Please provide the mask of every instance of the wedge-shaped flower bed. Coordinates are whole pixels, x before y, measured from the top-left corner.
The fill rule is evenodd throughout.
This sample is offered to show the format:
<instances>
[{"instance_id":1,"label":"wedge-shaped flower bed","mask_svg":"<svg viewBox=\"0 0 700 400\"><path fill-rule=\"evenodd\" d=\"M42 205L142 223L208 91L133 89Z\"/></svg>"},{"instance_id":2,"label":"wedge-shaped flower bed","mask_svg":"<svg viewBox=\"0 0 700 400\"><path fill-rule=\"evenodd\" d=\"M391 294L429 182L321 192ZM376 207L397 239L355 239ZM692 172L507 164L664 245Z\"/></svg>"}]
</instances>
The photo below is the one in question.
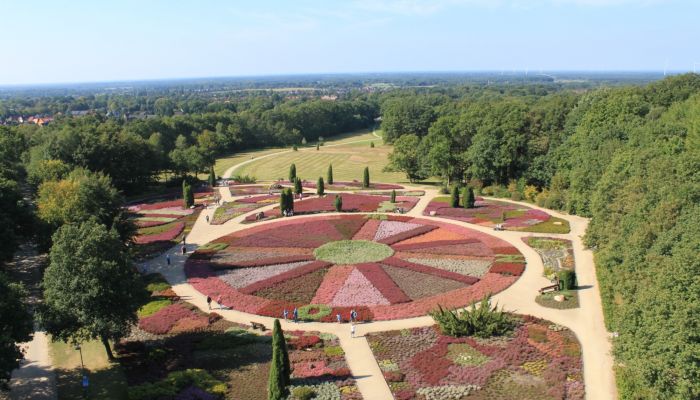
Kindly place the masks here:
<instances>
[{"instance_id":1,"label":"wedge-shaped flower bed","mask_svg":"<svg viewBox=\"0 0 700 400\"><path fill-rule=\"evenodd\" d=\"M442 334L436 326L378 333L368 335L368 342L385 375L391 377L390 388L397 399L427 398L436 399L460 399L464 398L530 400L550 398L565 399L584 399L584 391L580 346L574 334L567 329L529 316L515 316L517 323L514 332L508 336L481 339L473 337L456 338Z\"/></svg>"},{"instance_id":2,"label":"wedge-shaped flower bed","mask_svg":"<svg viewBox=\"0 0 700 400\"><path fill-rule=\"evenodd\" d=\"M512 270L493 270L493 263L521 263L520 254L510 254L510 246L500 239L462 227L403 216L373 215L340 215L286 219L236 232L216 240L215 244L195 253L187 260L185 269L189 282L199 291L214 298L221 296L224 305L241 311L280 318L286 309L290 318L294 309L303 310L302 319L335 323L337 313L346 322L352 309L357 311L359 320L405 318L425 315L439 304L448 307L464 306L490 293L496 293L506 288L518 278ZM371 245L388 251L374 252L364 251Z\"/></svg>"}]
</instances>

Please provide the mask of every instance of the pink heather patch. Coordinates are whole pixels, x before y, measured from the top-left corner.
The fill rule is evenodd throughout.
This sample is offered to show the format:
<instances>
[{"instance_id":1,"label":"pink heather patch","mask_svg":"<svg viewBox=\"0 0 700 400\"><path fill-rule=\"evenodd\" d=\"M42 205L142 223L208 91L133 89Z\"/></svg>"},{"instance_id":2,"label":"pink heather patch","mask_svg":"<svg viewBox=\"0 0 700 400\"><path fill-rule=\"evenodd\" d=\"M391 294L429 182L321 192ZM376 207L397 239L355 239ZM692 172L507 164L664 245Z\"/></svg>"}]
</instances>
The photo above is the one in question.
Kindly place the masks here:
<instances>
[{"instance_id":1,"label":"pink heather patch","mask_svg":"<svg viewBox=\"0 0 700 400\"><path fill-rule=\"evenodd\" d=\"M390 303L381 293L378 289L374 287L368 279L358 270L354 269L351 273L341 289L337 293L330 304L333 306L355 306L364 305L368 306L377 305L389 305Z\"/></svg>"},{"instance_id":2,"label":"pink heather patch","mask_svg":"<svg viewBox=\"0 0 700 400\"><path fill-rule=\"evenodd\" d=\"M220 273L219 278L234 288L241 288L251 284L271 277L304 265L308 264L310 261L304 261L302 262L297 262L259 267L235 269Z\"/></svg>"},{"instance_id":3,"label":"pink heather patch","mask_svg":"<svg viewBox=\"0 0 700 400\"><path fill-rule=\"evenodd\" d=\"M263 280L258 281L238 290L242 293L251 295L259 290L284 282L291 279L300 277L331 265L332 264L322 261L316 261L312 262L306 263L304 265L279 274Z\"/></svg>"},{"instance_id":4,"label":"pink heather patch","mask_svg":"<svg viewBox=\"0 0 700 400\"><path fill-rule=\"evenodd\" d=\"M354 269L354 267L350 265L337 265L330 268L326 274L314 297L311 302L311 304L328 304L332 302L335 295L341 289L351 273Z\"/></svg>"},{"instance_id":5,"label":"pink heather patch","mask_svg":"<svg viewBox=\"0 0 700 400\"><path fill-rule=\"evenodd\" d=\"M373 263L357 264L357 268L374 287L392 304L412 301L384 270L380 264Z\"/></svg>"},{"instance_id":6,"label":"pink heather patch","mask_svg":"<svg viewBox=\"0 0 700 400\"><path fill-rule=\"evenodd\" d=\"M420 226L419 224L385 220L381 222L377 231L374 238L375 241L378 241L400 233L406 232L416 228Z\"/></svg>"},{"instance_id":7,"label":"pink heather patch","mask_svg":"<svg viewBox=\"0 0 700 400\"><path fill-rule=\"evenodd\" d=\"M183 230L185 226L185 222L179 222L173 226L170 230L164 232L156 235L138 236L134 239L137 244L144 244L151 243L159 241L167 241L172 240L178 236Z\"/></svg>"},{"instance_id":8,"label":"pink heather patch","mask_svg":"<svg viewBox=\"0 0 700 400\"><path fill-rule=\"evenodd\" d=\"M325 375L329 375L333 373L333 369L327 367L325 360L321 360L317 361L306 361L295 363L293 365L293 369L292 373L293 377L298 378L306 378L319 377Z\"/></svg>"},{"instance_id":9,"label":"pink heather patch","mask_svg":"<svg viewBox=\"0 0 700 400\"><path fill-rule=\"evenodd\" d=\"M355 240L372 240L375 236L378 229L381 221L373 219L368 219L361 228L355 235L352 239Z\"/></svg>"}]
</instances>

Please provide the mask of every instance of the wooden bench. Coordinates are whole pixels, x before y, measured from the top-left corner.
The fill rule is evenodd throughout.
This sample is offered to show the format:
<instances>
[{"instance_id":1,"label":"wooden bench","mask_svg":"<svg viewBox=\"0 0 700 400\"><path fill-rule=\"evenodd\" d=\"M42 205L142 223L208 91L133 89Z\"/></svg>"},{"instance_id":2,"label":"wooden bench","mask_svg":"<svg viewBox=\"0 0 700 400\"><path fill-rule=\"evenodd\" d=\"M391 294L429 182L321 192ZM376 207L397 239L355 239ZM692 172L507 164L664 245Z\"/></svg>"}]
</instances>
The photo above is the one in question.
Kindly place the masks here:
<instances>
[{"instance_id":1,"label":"wooden bench","mask_svg":"<svg viewBox=\"0 0 700 400\"><path fill-rule=\"evenodd\" d=\"M266 328L263 324L251 321L252 328L255 329L259 329L264 332L265 330L266 332Z\"/></svg>"},{"instance_id":2,"label":"wooden bench","mask_svg":"<svg viewBox=\"0 0 700 400\"><path fill-rule=\"evenodd\" d=\"M559 290L559 283L557 283L552 285L544 287L539 289L539 293L542 294L548 291L555 291Z\"/></svg>"}]
</instances>

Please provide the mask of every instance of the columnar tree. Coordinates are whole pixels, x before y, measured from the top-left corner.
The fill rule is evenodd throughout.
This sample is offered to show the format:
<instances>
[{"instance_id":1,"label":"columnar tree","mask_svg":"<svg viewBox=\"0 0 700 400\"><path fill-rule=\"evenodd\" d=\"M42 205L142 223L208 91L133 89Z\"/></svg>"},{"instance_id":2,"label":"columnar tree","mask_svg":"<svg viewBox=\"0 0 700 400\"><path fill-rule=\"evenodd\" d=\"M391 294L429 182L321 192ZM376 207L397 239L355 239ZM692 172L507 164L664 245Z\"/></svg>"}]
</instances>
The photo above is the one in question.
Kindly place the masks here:
<instances>
[{"instance_id":1,"label":"columnar tree","mask_svg":"<svg viewBox=\"0 0 700 400\"><path fill-rule=\"evenodd\" d=\"M291 188L284 188L280 194L280 210L283 214L286 211L293 211L293 196Z\"/></svg>"},{"instance_id":2,"label":"columnar tree","mask_svg":"<svg viewBox=\"0 0 700 400\"><path fill-rule=\"evenodd\" d=\"M366 166L363 172L363 187L365 188L369 188L370 184L370 181L369 168L367 167Z\"/></svg>"},{"instance_id":3,"label":"columnar tree","mask_svg":"<svg viewBox=\"0 0 700 400\"><path fill-rule=\"evenodd\" d=\"M450 203L453 208L459 207L459 189L455 184L452 189Z\"/></svg>"},{"instance_id":4,"label":"columnar tree","mask_svg":"<svg viewBox=\"0 0 700 400\"><path fill-rule=\"evenodd\" d=\"M287 387L290 382L290 366L288 353L285 338L279 320L276 319L273 326L272 341L272 358L268 383L268 400L279 400L286 399L287 393Z\"/></svg>"},{"instance_id":5,"label":"columnar tree","mask_svg":"<svg viewBox=\"0 0 700 400\"><path fill-rule=\"evenodd\" d=\"M333 177L333 173L332 164L329 164L328 170L327 173L327 182L329 185L333 185L334 182Z\"/></svg>"},{"instance_id":6,"label":"columnar tree","mask_svg":"<svg viewBox=\"0 0 700 400\"><path fill-rule=\"evenodd\" d=\"M191 185L185 180L183 180L183 196L184 208L188 208L194 205L194 196Z\"/></svg>"},{"instance_id":7,"label":"columnar tree","mask_svg":"<svg viewBox=\"0 0 700 400\"><path fill-rule=\"evenodd\" d=\"M334 205L336 212L341 212L342 210L342 196L338 195L335 196Z\"/></svg>"},{"instance_id":8,"label":"columnar tree","mask_svg":"<svg viewBox=\"0 0 700 400\"><path fill-rule=\"evenodd\" d=\"M298 176L294 181L294 193L298 195L299 194L303 193L303 188L301 180Z\"/></svg>"},{"instance_id":9,"label":"columnar tree","mask_svg":"<svg viewBox=\"0 0 700 400\"><path fill-rule=\"evenodd\" d=\"M39 311L40 321L54 339L76 343L97 339L101 340L110 360L114 358L109 344L110 340L119 340L128 334L131 328L137 321L136 311L147 300L147 294L134 267L129 258L127 249L114 229L110 230L92 219L78 224L65 224L53 235L53 245L50 252L50 262L45 272L42 284L44 291L44 302Z\"/></svg>"},{"instance_id":10,"label":"columnar tree","mask_svg":"<svg viewBox=\"0 0 700 400\"><path fill-rule=\"evenodd\" d=\"M10 282L4 274L0 272L0 319L2 322L2 328L0 328L0 390L6 389L13 369L19 367L20 360L23 358L23 354L18 344L30 340L33 329L32 317L27 308L26 297L26 293L23 287L19 284Z\"/></svg>"},{"instance_id":11,"label":"columnar tree","mask_svg":"<svg viewBox=\"0 0 700 400\"><path fill-rule=\"evenodd\" d=\"M290 183L293 183L297 175L296 174L296 168L295 164L292 163L290 166L289 170L288 179Z\"/></svg>"},{"instance_id":12,"label":"columnar tree","mask_svg":"<svg viewBox=\"0 0 700 400\"><path fill-rule=\"evenodd\" d=\"M210 166L210 169L208 178L208 182L210 187L214 187L216 182L216 177L213 166Z\"/></svg>"},{"instance_id":13,"label":"columnar tree","mask_svg":"<svg viewBox=\"0 0 700 400\"><path fill-rule=\"evenodd\" d=\"M321 177L319 177L317 183L317 191L316 191L318 196L323 196L325 191L324 182L323 178Z\"/></svg>"},{"instance_id":14,"label":"columnar tree","mask_svg":"<svg viewBox=\"0 0 700 400\"><path fill-rule=\"evenodd\" d=\"M393 188L390 196L390 199L391 203L396 203L396 192Z\"/></svg>"},{"instance_id":15,"label":"columnar tree","mask_svg":"<svg viewBox=\"0 0 700 400\"><path fill-rule=\"evenodd\" d=\"M467 187L469 188L465 188L465 192L463 194L463 204L465 208L474 208L475 204L475 198L474 191L472 187Z\"/></svg>"}]
</instances>

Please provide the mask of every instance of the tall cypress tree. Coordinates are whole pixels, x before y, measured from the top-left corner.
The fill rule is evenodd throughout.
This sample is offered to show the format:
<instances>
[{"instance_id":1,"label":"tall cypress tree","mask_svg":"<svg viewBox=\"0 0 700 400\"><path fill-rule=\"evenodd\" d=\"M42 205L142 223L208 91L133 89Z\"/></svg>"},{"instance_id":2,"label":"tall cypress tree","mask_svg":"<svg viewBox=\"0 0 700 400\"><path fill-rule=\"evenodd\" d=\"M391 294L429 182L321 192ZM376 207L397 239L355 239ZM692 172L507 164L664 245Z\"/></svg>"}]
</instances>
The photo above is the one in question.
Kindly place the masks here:
<instances>
[{"instance_id":1,"label":"tall cypress tree","mask_svg":"<svg viewBox=\"0 0 700 400\"><path fill-rule=\"evenodd\" d=\"M272 341L272 358L268 383L268 400L282 400L286 398L287 392L287 387L290 382L290 366L286 343L282 329L279 320L276 319L273 326Z\"/></svg>"},{"instance_id":2,"label":"tall cypress tree","mask_svg":"<svg viewBox=\"0 0 700 400\"><path fill-rule=\"evenodd\" d=\"M393 188L391 194L390 198L390 202L392 203L396 203L396 192Z\"/></svg>"},{"instance_id":3,"label":"tall cypress tree","mask_svg":"<svg viewBox=\"0 0 700 400\"><path fill-rule=\"evenodd\" d=\"M370 184L370 180L369 169L368 167L365 167L363 174L363 187L365 188L369 188Z\"/></svg>"},{"instance_id":4,"label":"tall cypress tree","mask_svg":"<svg viewBox=\"0 0 700 400\"><path fill-rule=\"evenodd\" d=\"M192 191L191 185L185 180L183 180L183 194L184 208L188 208L195 204L194 203L194 195Z\"/></svg>"},{"instance_id":5,"label":"tall cypress tree","mask_svg":"<svg viewBox=\"0 0 700 400\"><path fill-rule=\"evenodd\" d=\"M475 204L475 197L474 192L472 187L468 187L466 194L464 197L464 207L467 208L474 208Z\"/></svg>"},{"instance_id":6,"label":"tall cypress tree","mask_svg":"<svg viewBox=\"0 0 700 400\"><path fill-rule=\"evenodd\" d=\"M323 178L321 177L319 177L317 183L317 195L319 196L323 196L325 191L324 182Z\"/></svg>"},{"instance_id":7,"label":"tall cypress tree","mask_svg":"<svg viewBox=\"0 0 700 400\"><path fill-rule=\"evenodd\" d=\"M216 182L216 177L213 166L210 166L208 181L210 187L214 187Z\"/></svg>"},{"instance_id":8,"label":"tall cypress tree","mask_svg":"<svg viewBox=\"0 0 700 400\"><path fill-rule=\"evenodd\" d=\"M287 188L286 191L286 201L287 201L286 205L286 209L289 211L293 211L294 209L294 197L291 188Z\"/></svg>"},{"instance_id":9,"label":"tall cypress tree","mask_svg":"<svg viewBox=\"0 0 700 400\"><path fill-rule=\"evenodd\" d=\"M453 208L459 207L459 189L455 184L452 189L451 195L451 199L450 203Z\"/></svg>"},{"instance_id":10,"label":"tall cypress tree","mask_svg":"<svg viewBox=\"0 0 700 400\"><path fill-rule=\"evenodd\" d=\"M280 193L279 205L280 207L280 213L282 216L287 207L287 203L288 203L286 194L286 190L282 190Z\"/></svg>"},{"instance_id":11,"label":"tall cypress tree","mask_svg":"<svg viewBox=\"0 0 700 400\"><path fill-rule=\"evenodd\" d=\"M294 181L294 193L296 194L300 194L303 192L303 188L301 180L299 177L296 177Z\"/></svg>"},{"instance_id":12,"label":"tall cypress tree","mask_svg":"<svg viewBox=\"0 0 700 400\"><path fill-rule=\"evenodd\" d=\"M334 182L333 177L333 173L332 164L329 164L328 170L327 173L327 182L329 185L333 185Z\"/></svg>"},{"instance_id":13,"label":"tall cypress tree","mask_svg":"<svg viewBox=\"0 0 700 400\"><path fill-rule=\"evenodd\" d=\"M334 201L334 205L336 212L341 212L342 210L342 196L338 195L337 194Z\"/></svg>"},{"instance_id":14,"label":"tall cypress tree","mask_svg":"<svg viewBox=\"0 0 700 400\"><path fill-rule=\"evenodd\" d=\"M296 167L294 163L293 163L290 165L288 178L290 183L294 183L296 176Z\"/></svg>"}]
</instances>

